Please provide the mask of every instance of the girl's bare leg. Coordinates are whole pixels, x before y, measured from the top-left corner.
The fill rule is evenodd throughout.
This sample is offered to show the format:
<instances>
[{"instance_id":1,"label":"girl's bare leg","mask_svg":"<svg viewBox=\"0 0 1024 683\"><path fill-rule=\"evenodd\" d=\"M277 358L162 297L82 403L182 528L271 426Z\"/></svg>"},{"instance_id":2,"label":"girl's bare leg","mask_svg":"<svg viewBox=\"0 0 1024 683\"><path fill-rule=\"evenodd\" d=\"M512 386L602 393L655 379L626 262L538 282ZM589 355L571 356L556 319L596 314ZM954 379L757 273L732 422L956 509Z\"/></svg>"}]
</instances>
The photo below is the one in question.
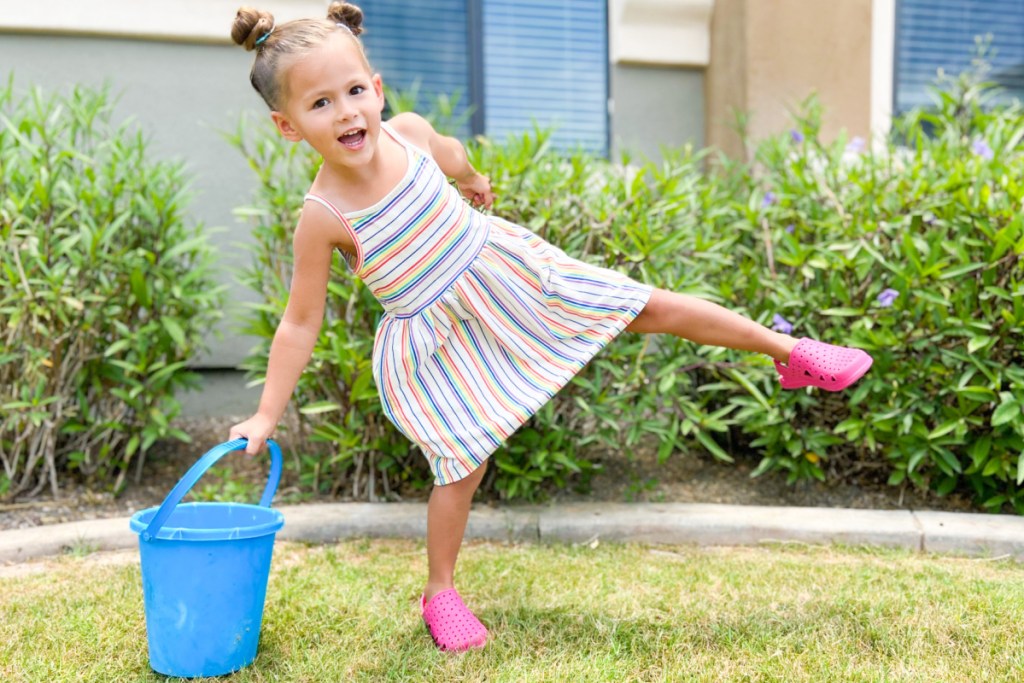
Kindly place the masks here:
<instances>
[{"instance_id":1,"label":"girl's bare leg","mask_svg":"<svg viewBox=\"0 0 1024 683\"><path fill-rule=\"evenodd\" d=\"M711 345L766 354L785 364L798 340L788 335L779 333L714 303L691 296L655 289L645 307L626 329L637 333L667 333L705 345Z\"/></svg>"},{"instance_id":2,"label":"girl's bare leg","mask_svg":"<svg viewBox=\"0 0 1024 683\"><path fill-rule=\"evenodd\" d=\"M429 499L427 518L427 541L429 576L423 593L427 603L438 593L454 587L454 571L466 526L473 496L481 481L486 468L486 461L465 479L442 486L435 486Z\"/></svg>"}]
</instances>

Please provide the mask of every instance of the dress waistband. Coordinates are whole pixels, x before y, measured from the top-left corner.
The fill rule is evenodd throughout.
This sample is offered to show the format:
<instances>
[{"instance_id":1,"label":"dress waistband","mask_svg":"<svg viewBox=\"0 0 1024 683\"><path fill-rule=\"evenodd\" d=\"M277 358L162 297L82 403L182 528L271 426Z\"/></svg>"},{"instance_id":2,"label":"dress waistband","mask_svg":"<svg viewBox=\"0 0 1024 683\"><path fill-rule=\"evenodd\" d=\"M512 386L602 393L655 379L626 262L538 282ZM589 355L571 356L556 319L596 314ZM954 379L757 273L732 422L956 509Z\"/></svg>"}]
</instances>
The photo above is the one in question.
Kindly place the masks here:
<instances>
[{"instance_id":1,"label":"dress waistband","mask_svg":"<svg viewBox=\"0 0 1024 683\"><path fill-rule=\"evenodd\" d=\"M378 298L384 309L385 314L395 319L406 319L418 315L431 306L446 294L451 288L473 264L487 242L490 234L490 221L483 221L484 229L479 231L479 242L472 251L467 253L467 257L461 268L447 278L443 285L426 301L419 300L407 303L401 300L387 303Z\"/></svg>"}]
</instances>

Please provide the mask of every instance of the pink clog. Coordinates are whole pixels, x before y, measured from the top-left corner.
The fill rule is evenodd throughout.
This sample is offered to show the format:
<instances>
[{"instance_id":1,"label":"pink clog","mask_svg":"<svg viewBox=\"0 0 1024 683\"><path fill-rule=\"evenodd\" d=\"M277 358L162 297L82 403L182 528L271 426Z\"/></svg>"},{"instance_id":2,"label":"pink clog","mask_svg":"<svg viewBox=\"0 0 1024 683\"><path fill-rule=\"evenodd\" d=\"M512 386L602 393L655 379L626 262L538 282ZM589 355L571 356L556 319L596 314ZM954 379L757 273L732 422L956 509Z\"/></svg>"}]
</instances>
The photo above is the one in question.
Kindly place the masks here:
<instances>
[{"instance_id":1,"label":"pink clog","mask_svg":"<svg viewBox=\"0 0 1024 683\"><path fill-rule=\"evenodd\" d=\"M839 391L849 386L865 374L873 362L872 357L862 350L832 345L806 338L798 340L786 366L775 360L781 386L786 389L793 389L807 386L814 386L830 391Z\"/></svg>"},{"instance_id":2,"label":"pink clog","mask_svg":"<svg viewBox=\"0 0 1024 683\"><path fill-rule=\"evenodd\" d=\"M452 588L438 593L427 604L423 595L420 602L422 616L430 634L438 648L443 651L460 652L485 646L488 636L488 631L472 612L466 607L456 590Z\"/></svg>"}]
</instances>

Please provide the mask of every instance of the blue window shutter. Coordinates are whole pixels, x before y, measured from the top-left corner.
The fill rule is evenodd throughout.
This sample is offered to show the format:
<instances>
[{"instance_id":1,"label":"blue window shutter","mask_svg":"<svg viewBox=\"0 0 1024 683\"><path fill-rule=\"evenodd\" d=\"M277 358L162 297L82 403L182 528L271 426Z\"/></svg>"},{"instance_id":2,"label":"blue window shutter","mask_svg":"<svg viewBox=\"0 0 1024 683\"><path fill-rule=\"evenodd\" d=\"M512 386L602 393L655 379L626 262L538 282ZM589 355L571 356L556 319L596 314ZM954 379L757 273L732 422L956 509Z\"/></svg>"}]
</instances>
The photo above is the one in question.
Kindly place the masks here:
<instances>
[{"instance_id":1,"label":"blue window shutter","mask_svg":"<svg viewBox=\"0 0 1024 683\"><path fill-rule=\"evenodd\" d=\"M426 3L410 2L406 0L356 0L364 13L365 33L361 36L372 67L381 74L386 85L397 90L408 90L418 81L420 85L420 109L430 106L432 94L459 95L459 112L465 111L470 104L468 91L470 67L467 0L432 0Z\"/></svg>"},{"instance_id":2,"label":"blue window shutter","mask_svg":"<svg viewBox=\"0 0 1024 683\"><path fill-rule=\"evenodd\" d=\"M920 106L926 107L933 104L927 88L935 83L937 68L954 77L969 67L975 54L975 36L992 35L991 47L995 54L989 57L992 68L988 79L999 83L1008 90L1008 97L1024 98L1024 0L898 0L897 9L895 75L895 111L901 112Z\"/></svg>"},{"instance_id":3,"label":"blue window shutter","mask_svg":"<svg viewBox=\"0 0 1024 683\"><path fill-rule=\"evenodd\" d=\"M483 0L483 57L484 63L485 133L500 140L510 133L520 133L531 128L534 122L554 130L552 143L563 148L579 147L601 153L607 153L608 127L608 53L606 3L602 0Z\"/></svg>"}]
</instances>

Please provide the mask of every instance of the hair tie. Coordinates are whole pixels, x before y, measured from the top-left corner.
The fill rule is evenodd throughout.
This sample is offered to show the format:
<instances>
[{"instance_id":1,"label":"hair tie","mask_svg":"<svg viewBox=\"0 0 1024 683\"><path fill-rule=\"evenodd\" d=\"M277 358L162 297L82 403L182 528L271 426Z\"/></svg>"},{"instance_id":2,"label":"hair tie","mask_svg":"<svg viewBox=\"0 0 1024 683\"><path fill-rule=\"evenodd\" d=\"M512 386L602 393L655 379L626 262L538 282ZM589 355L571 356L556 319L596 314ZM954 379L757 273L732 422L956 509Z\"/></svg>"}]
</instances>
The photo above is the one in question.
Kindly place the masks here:
<instances>
[{"instance_id":1,"label":"hair tie","mask_svg":"<svg viewBox=\"0 0 1024 683\"><path fill-rule=\"evenodd\" d=\"M255 46L259 46L263 44L268 38L274 30L275 26L272 26L269 30L255 41Z\"/></svg>"}]
</instances>

